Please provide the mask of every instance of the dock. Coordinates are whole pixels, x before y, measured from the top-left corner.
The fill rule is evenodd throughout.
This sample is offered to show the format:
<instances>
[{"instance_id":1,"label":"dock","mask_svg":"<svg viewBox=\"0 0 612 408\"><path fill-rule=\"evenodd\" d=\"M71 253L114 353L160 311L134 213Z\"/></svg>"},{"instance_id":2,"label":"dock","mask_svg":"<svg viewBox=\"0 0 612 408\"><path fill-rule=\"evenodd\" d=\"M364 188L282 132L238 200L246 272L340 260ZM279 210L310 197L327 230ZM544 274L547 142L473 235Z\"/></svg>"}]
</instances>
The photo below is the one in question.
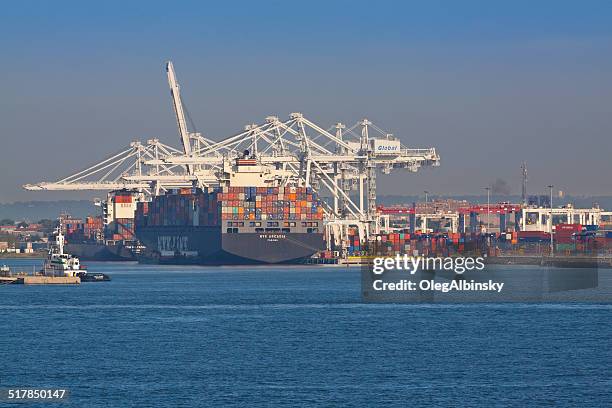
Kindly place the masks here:
<instances>
[{"instance_id":1,"label":"dock","mask_svg":"<svg viewBox=\"0 0 612 408\"><path fill-rule=\"evenodd\" d=\"M80 277L76 276L60 276L44 275L40 273L32 272L28 273L23 271L17 272L11 272L4 268L0 274L0 285L5 284L14 284L37 285L73 285L82 283Z\"/></svg>"},{"instance_id":2,"label":"dock","mask_svg":"<svg viewBox=\"0 0 612 408\"><path fill-rule=\"evenodd\" d=\"M511 264L522 265L547 266L571 268L612 268L612 257L606 256L556 256L516 255L502 255L498 256L491 256L486 258L485 263L490 264L494 264L507 265Z\"/></svg>"},{"instance_id":3,"label":"dock","mask_svg":"<svg viewBox=\"0 0 612 408\"><path fill-rule=\"evenodd\" d=\"M37 285L72 285L81 283L81 279L78 277L65 277L55 276L33 275L16 275L14 276L4 276L0 277L0 284L14 284Z\"/></svg>"},{"instance_id":4,"label":"dock","mask_svg":"<svg viewBox=\"0 0 612 408\"><path fill-rule=\"evenodd\" d=\"M37 276L25 276L21 279L23 284L30 285L36 285L59 284L61 285L78 284L82 283L80 277L58 276Z\"/></svg>"}]
</instances>

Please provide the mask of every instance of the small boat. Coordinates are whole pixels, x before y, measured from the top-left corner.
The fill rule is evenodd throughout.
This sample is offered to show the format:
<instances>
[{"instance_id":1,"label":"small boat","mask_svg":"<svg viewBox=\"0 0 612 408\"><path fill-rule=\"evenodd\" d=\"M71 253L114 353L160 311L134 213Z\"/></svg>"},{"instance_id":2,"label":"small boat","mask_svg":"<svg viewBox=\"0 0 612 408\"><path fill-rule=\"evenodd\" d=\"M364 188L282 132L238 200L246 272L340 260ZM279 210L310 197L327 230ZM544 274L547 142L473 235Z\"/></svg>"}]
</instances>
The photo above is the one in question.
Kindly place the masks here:
<instances>
[{"instance_id":1,"label":"small boat","mask_svg":"<svg viewBox=\"0 0 612 408\"><path fill-rule=\"evenodd\" d=\"M81 282L94 282L109 281L111 280L109 276L103 273L81 273L78 275L81 279Z\"/></svg>"},{"instance_id":2,"label":"small boat","mask_svg":"<svg viewBox=\"0 0 612 408\"><path fill-rule=\"evenodd\" d=\"M60 224L56 231L55 245L51 246L47 257L40 272L44 275L49 276L79 277L82 282L87 282L110 281L110 277L102 273L88 273L86 267L80 263L79 258L70 254L64 252L65 239L61 229L61 219Z\"/></svg>"}]
</instances>

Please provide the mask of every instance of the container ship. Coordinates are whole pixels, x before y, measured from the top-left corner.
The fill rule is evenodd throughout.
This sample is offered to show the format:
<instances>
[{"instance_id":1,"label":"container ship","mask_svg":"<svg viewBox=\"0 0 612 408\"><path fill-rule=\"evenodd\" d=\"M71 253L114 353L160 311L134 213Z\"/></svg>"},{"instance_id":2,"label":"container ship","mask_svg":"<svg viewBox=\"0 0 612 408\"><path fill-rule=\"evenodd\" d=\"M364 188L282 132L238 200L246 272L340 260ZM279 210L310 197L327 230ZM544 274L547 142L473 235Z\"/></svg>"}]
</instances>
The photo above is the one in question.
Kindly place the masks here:
<instances>
[{"instance_id":1,"label":"container ship","mask_svg":"<svg viewBox=\"0 0 612 408\"><path fill-rule=\"evenodd\" d=\"M102 209L102 216L89 216L84 219L73 218L64 215L61 222L62 232L66 238L66 250L83 260L90 261L136 261L136 256L143 248L134 235L134 216L136 209L136 203L144 199L140 193L126 190L109 192L106 201L97 203Z\"/></svg>"},{"instance_id":2,"label":"container ship","mask_svg":"<svg viewBox=\"0 0 612 408\"><path fill-rule=\"evenodd\" d=\"M135 235L146 248L137 256L140 262L167 264L258 264L299 263L325 248L322 202L310 187L282 186L273 186L274 180L264 178L265 173L256 159L236 159L224 186L204 188L188 188L169 190L166 194L153 197L151 202L138 202L135 217Z\"/></svg>"}]
</instances>

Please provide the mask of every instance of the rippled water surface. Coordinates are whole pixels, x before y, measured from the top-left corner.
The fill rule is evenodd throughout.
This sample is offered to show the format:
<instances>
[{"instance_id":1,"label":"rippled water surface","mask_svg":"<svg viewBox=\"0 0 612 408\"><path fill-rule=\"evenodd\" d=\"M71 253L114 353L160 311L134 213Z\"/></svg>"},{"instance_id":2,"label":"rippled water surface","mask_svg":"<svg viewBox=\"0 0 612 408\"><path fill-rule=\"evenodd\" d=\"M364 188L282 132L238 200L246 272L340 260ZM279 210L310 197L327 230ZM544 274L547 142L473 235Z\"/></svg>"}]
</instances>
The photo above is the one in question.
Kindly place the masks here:
<instances>
[{"instance_id":1,"label":"rippled water surface","mask_svg":"<svg viewBox=\"0 0 612 408\"><path fill-rule=\"evenodd\" d=\"M72 286L0 285L0 331L3 347L0 368L0 387L67 387L71 394L62 407L189 406L498 406L612 406L612 306L593 304L469 304L447 305L363 304L360 297L360 273L358 269L287 267L166 267L119 263L90 263L89 270L109 273L113 281ZM9 261L14 266L27 267L35 261Z\"/></svg>"}]
</instances>

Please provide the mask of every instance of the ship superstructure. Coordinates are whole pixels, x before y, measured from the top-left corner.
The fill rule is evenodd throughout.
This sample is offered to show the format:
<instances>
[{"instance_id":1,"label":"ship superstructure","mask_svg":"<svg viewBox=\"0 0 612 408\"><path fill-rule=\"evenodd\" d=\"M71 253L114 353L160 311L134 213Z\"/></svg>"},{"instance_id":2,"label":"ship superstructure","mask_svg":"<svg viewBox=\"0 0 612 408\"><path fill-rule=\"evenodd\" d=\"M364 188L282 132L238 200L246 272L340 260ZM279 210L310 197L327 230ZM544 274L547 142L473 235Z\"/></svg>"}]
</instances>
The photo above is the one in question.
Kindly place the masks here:
<instances>
[{"instance_id":1,"label":"ship superstructure","mask_svg":"<svg viewBox=\"0 0 612 408\"><path fill-rule=\"evenodd\" d=\"M78 277L87 273L87 270L80 263L79 258L64 251L65 240L60 226L56 229L55 245L50 246L47 258L44 263L41 271L44 275L57 276Z\"/></svg>"}]
</instances>

